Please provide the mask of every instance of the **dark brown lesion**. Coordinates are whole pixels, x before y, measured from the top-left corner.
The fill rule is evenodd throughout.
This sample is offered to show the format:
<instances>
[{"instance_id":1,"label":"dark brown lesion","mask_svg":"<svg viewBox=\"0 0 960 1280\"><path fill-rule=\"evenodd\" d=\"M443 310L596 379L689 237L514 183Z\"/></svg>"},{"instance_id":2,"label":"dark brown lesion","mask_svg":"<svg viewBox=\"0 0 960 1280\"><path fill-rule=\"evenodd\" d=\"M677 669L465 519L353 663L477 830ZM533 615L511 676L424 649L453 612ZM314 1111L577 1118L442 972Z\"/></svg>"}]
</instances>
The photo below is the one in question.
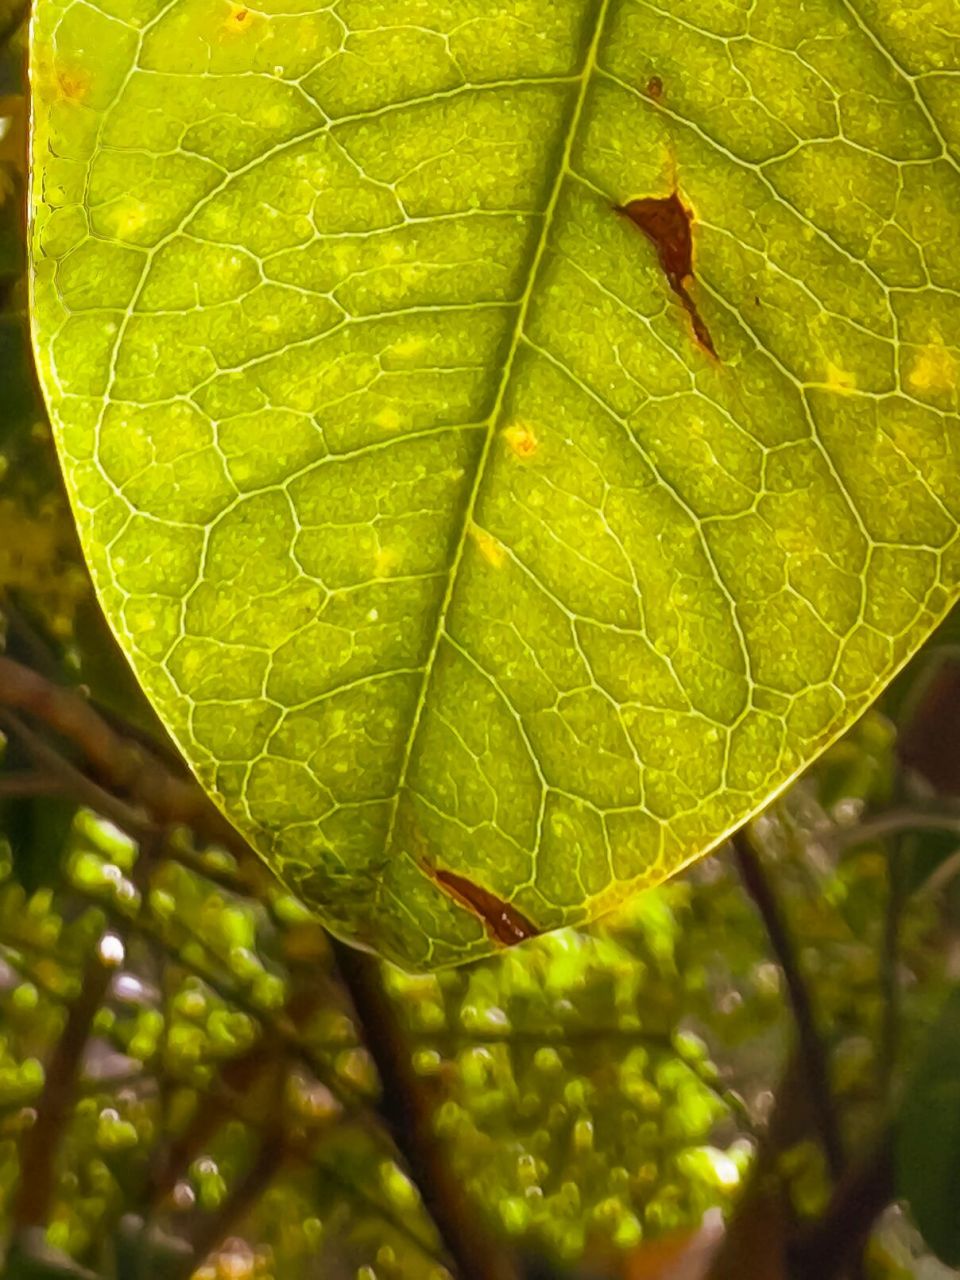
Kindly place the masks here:
<instances>
[{"instance_id":1,"label":"dark brown lesion","mask_svg":"<svg viewBox=\"0 0 960 1280\"><path fill-rule=\"evenodd\" d=\"M456 872L430 865L426 860L421 860L420 866L441 889L480 918L494 940L505 946L510 946L539 935L540 930L516 908L493 893Z\"/></svg>"},{"instance_id":2,"label":"dark brown lesion","mask_svg":"<svg viewBox=\"0 0 960 1280\"><path fill-rule=\"evenodd\" d=\"M690 320L694 337L700 347L712 357L718 359L717 352L708 329L688 289L688 284L693 278L693 215L681 199L678 191L674 190L668 197L643 197L615 207L617 212L626 216L639 228L656 249L660 265L672 290L681 303Z\"/></svg>"}]
</instances>

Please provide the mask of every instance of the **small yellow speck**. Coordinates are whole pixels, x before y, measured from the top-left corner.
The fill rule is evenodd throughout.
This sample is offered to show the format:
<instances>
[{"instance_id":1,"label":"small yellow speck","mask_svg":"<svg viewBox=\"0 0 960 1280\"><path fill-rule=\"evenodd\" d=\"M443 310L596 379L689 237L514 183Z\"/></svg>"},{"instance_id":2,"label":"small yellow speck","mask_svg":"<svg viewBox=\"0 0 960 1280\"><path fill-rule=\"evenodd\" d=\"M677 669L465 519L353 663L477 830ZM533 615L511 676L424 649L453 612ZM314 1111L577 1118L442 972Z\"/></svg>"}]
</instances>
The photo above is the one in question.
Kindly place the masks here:
<instances>
[{"instance_id":1,"label":"small yellow speck","mask_svg":"<svg viewBox=\"0 0 960 1280\"><path fill-rule=\"evenodd\" d=\"M401 416L394 408L386 407L378 412L374 419L376 425L387 431L395 431L400 427L402 421Z\"/></svg>"},{"instance_id":2,"label":"small yellow speck","mask_svg":"<svg viewBox=\"0 0 960 1280\"><path fill-rule=\"evenodd\" d=\"M397 566L400 558L396 550L390 547L379 547L374 558L376 576L382 578L390 576Z\"/></svg>"},{"instance_id":3,"label":"small yellow speck","mask_svg":"<svg viewBox=\"0 0 960 1280\"><path fill-rule=\"evenodd\" d=\"M913 389L919 392L942 392L954 390L957 386L958 363L956 359L943 343L940 341L921 348L908 374L908 382Z\"/></svg>"},{"instance_id":4,"label":"small yellow speck","mask_svg":"<svg viewBox=\"0 0 960 1280\"><path fill-rule=\"evenodd\" d=\"M516 422L504 429L503 434L505 441L512 452L518 459L527 460L534 456L538 449L538 442L533 428L528 423Z\"/></svg>"},{"instance_id":5,"label":"small yellow speck","mask_svg":"<svg viewBox=\"0 0 960 1280\"><path fill-rule=\"evenodd\" d=\"M141 201L134 198L128 197L117 202L108 215L111 222L114 235L119 239L123 239L134 236L147 222L149 214L147 206Z\"/></svg>"},{"instance_id":6,"label":"small yellow speck","mask_svg":"<svg viewBox=\"0 0 960 1280\"><path fill-rule=\"evenodd\" d=\"M391 356L401 359L411 359L421 354L426 350L427 344L425 338L409 337L398 341L390 346L389 351Z\"/></svg>"},{"instance_id":7,"label":"small yellow speck","mask_svg":"<svg viewBox=\"0 0 960 1280\"><path fill-rule=\"evenodd\" d=\"M502 544L487 531L477 526L471 526L471 534L482 557L493 567L497 569L502 568L506 558Z\"/></svg>"},{"instance_id":8,"label":"small yellow speck","mask_svg":"<svg viewBox=\"0 0 960 1280\"><path fill-rule=\"evenodd\" d=\"M91 84L90 74L86 71L75 67L68 69L60 69L57 74L57 79L60 90L64 98L75 101L83 100L88 94Z\"/></svg>"},{"instance_id":9,"label":"small yellow speck","mask_svg":"<svg viewBox=\"0 0 960 1280\"><path fill-rule=\"evenodd\" d=\"M830 390L840 394L850 394L856 387L856 378L854 374L828 361L827 366L827 385Z\"/></svg>"},{"instance_id":10,"label":"small yellow speck","mask_svg":"<svg viewBox=\"0 0 960 1280\"><path fill-rule=\"evenodd\" d=\"M254 24L255 16L245 5L231 4L224 22L225 27L229 32L239 33L248 29Z\"/></svg>"}]
</instances>

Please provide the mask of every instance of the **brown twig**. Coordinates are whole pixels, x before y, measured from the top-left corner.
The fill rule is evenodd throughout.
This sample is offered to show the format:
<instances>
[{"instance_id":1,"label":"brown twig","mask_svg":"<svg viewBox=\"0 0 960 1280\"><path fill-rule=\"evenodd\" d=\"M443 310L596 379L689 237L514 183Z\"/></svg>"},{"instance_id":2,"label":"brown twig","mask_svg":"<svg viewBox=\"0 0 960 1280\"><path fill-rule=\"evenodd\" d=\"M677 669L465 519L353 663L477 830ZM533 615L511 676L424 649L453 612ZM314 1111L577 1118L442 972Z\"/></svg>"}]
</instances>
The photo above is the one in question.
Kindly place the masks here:
<instances>
[{"instance_id":1,"label":"brown twig","mask_svg":"<svg viewBox=\"0 0 960 1280\"><path fill-rule=\"evenodd\" d=\"M356 1093L334 1078L329 1067L301 1034L285 1011L274 1013L256 1004L240 989L205 964L194 959L185 962L172 941L151 921L140 915L129 916L99 894L75 888L78 895L100 906L120 927L127 928L156 945L165 956L200 979L226 1003L245 1013L262 1026L267 1037L293 1054L323 1083L346 1111L354 1113L360 1100ZM192 935L190 942L197 941Z\"/></svg>"},{"instance_id":2,"label":"brown twig","mask_svg":"<svg viewBox=\"0 0 960 1280\"><path fill-rule=\"evenodd\" d=\"M279 1127L270 1127L262 1136L259 1148L253 1162L216 1212L208 1216L198 1218L190 1240L193 1254L180 1273L183 1280L192 1275L198 1264L214 1250L247 1215L279 1172L287 1155L287 1151L282 1131Z\"/></svg>"},{"instance_id":3,"label":"brown twig","mask_svg":"<svg viewBox=\"0 0 960 1280\"><path fill-rule=\"evenodd\" d=\"M893 1142L892 1131L886 1130L863 1159L846 1173L837 1186L825 1212L816 1222L794 1241L790 1248L791 1270L798 1280L836 1280L862 1251L871 1229L879 1216L895 1200Z\"/></svg>"},{"instance_id":4,"label":"brown twig","mask_svg":"<svg viewBox=\"0 0 960 1280\"><path fill-rule=\"evenodd\" d=\"M249 1050L221 1066L215 1087L205 1087L201 1092L191 1121L152 1163L145 1192L147 1218L157 1210L192 1163L202 1152L224 1122L239 1112L232 1099L242 1098L254 1089L260 1077L276 1059L266 1049L261 1038ZM242 1115L244 1119L249 1123L250 1115Z\"/></svg>"},{"instance_id":5,"label":"brown twig","mask_svg":"<svg viewBox=\"0 0 960 1280\"><path fill-rule=\"evenodd\" d=\"M433 1129L433 1106L413 1066L410 1046L383 983L378 960L335 939L333 945L339 971L350 995L365 1043L379 1072L382 1090L379 1108L439 1233L445 1250L461 1280L519 1280L519 1270L513 1258L489 1236L449 1166L448 1158Z\"/></svg>"},{"instance_id":6,"label":"brown twig","mask_svg":"<svg viewBox=\"0 0 960 1280\"><path fill-rule=\"evenodd\" d=\"M99 813L138 841L155 829L155 824L141 811L132 807L93 781L31 728L17 715L0 709L0 728L7 736L16 738L29 756L39 772L45 771L48 777L57 784L61 794L70 795L78 802Z\"/></svg>"},{"instance_id":7,"label":"brown twig","mask_svg":"<svg viewBox=\"0 0 960 1280\"><path fill-rule=\"evenodd\" d=\"M521 1028L478 1030L453 1026L435 1029L415 1029L408 1032L408 1039L415 1044L454 1046L465 1044L520 1046L560 1046L591 1045L599 1042L641 1046L675 1056L677 1051L671 1036L632 1028L603 1026L594 1027Z\"/></svg>"},{"instance_id":8,"label":"brown twig","mask_svg":"<svg viewBox=\"0 0 960 1280\"><path fill-rule=\"evenodd\" d=\"M829 847L855 847L904 833L929 831L960 836L960 807L940 800L935 807L907 807L892 809L849 827L834 827L816 837Z\"/></svg>"},{"instance_id":9,"label":"brown twig","mask_svg":"<svg viewBox=\"0 0 960 1280\"><path fill-rule=\"evenodd\" d=\"M32 716L80 750L104 786L142 807L154 821L166 827L181 825L191 829L204 839L221 845L244 859L250 857L249 846L190 777L176 775L141 745L123 737L81 696L56 684L10 658L0 655L0 703L11 711Z\"/></svg>"},{"instance_id":10,"label":"brown twig","mask_svg":"<svg viewBox=\"0 0 960 1280\"><path fill-rule=\"evenodd\" d=\"M69 1007L63 1031L46 1066L44 1086L37 1101L35 1123L25 1133L21 1146L18 1184L12 1207L12 1220L17 1233L47 1224L55 1183L55 1157L73 1106L81 1062L95 1016L106 994L114 969L100 957L100 948L96 947L85 968L79 994Z\"/></svg>"},{"instance_id":11,"label":"brown twig","mask_svg":"<svg viewBox=\"0 0 960 1280\"><path fill-rule=\"evenodd\" d=\"M796 1045L787 1061L774 1093L774 1104L758 1142L748 1181L736 1204L722 1241L707 1270L705 1280L786 1280L788 1234L793 1224L794 1216L782 1163L783 1154L815 1132L808 1079ZM820 1280L813 1275L804 1280Z\"/></svg>"},{"instance_id":12,"label":"brown twig","mask_svg":"<svg viewBox=\"0 0 960 1280\"><path fill-rule=\"evenodd\" d=\"M33 771L18 771L0 775L0 798L22 798L63 794L62 784L56 779L42 773Z\"/></svg>"},{"instance_id":13,"label":"brown twig","mask_svg":"<svg viewBox=\"0 0 960 1280\"><path fill-rule=\"evenodd\" d=\"M817 1028L810 995L800 970L793 941L783 914L745 830L741 829L731 838L735 857L743 884L762 918L773 951L783 973L796 1027L799 1055L806 1073L811 1102L817 1121L817 1127L829 1168L835 1180L839 1177L845 1164L842 1144L830 1086L826 1055Z\"/></svg>"},{"instance_id":14,"label":"brown twig","mask_svg":"<svg viewBox=\"0 0 960 1280\"><path fill-rule=\"evenodd\" d=\"M910 859L912 840L908 837L888 842L886 848L887 900L885 906L879 963L879 976L884 998L877 1057L878 1061L878 1083L884 1095L888 1093L898 1057L901 1021L900 935L906 896L907 869L904 865L904 858Z\"/></svg>"},{"instance_id":15,"label":"brown twig","mask_svg":"<svg viewBox=\"0 0 960 1280\"><path fill-rule=\"evenodd\" d=\"M43 1087L35 1107L36 1119L22 1139L18 1185L12 1208L12 1219L17 1233L46 1226L55 1186L55 1158L65 1131L78 1089L83 1058L96 1015L106 996L116 966L102 950L102 937L97 942L85 966L78 995L69 1006L63 1030L46 1065ZM159 831L141 846L134 875L137 886L142 892L155 857L162 845L164 833Z\"/></svg>"}]
</instances>

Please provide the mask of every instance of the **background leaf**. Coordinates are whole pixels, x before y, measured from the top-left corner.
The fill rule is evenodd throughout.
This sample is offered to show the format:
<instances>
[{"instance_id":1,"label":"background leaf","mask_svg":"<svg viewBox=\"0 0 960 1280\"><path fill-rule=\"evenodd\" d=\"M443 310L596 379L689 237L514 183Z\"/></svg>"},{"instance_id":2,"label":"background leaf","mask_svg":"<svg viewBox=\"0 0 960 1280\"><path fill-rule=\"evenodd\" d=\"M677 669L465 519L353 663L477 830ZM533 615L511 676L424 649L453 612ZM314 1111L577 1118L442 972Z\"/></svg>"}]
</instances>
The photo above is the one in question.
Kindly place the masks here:
<instances>
[{"instance_id":1,"label":"background leaf","mask_svg":"<svg viewBox=\"0 0 960 1280\"><path fill-rule=\"evenodd\" d=\"M86 553L105 609L150 696L200 778L275 868L339 930L415 967L484 954L503 933L588 919L708 850L777 792L869 703L945 612L958 587L956 411L960 188L957 160L952 0L910 8L884 0L767 1L703 12L677 0L654 9L636 0L503 0L285 5L109 0L99 7L39 0L33 32L33 282L38 363ZM670 206L671 245L633 214Z\"/></svg>"},{"instance_id":2,"label":"background leaf","mask_svg":"<svg viewBox=\"0 0 960 1280\"><path fill-rule=\"evenodd\" d=\"M897 1163L898 1192L909 1202L912 1214L929 1247L948 1265L960 1267L960 1086L960 991L953 991L931 1032L902 1104L898 1120Z\"/></svg>"}]
</instances>

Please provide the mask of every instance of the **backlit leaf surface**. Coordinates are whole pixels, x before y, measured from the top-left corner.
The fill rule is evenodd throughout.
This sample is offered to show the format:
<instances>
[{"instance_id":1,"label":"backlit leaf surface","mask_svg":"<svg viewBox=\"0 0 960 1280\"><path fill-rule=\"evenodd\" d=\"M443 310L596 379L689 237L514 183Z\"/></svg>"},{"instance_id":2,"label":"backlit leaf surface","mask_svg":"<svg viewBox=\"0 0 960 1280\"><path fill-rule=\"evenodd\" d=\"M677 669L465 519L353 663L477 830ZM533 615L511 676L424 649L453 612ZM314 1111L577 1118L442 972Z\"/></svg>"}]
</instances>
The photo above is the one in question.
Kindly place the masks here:
<instances>
[{"instance_id":1,"label":"backlit leaf surface","mask_svg":"<svg viewBox=\"0 0 960 1280\"><path fill-rule=\"evenodd\" d=\"M103 604L141 680L202 781L273 866L338 929L413 967L466 960L527 931L590 918L703 853L765 801L857 716L947 609L958 584L960 297L960 45L955 0L440 0L37 0L33 34L33 279L36 355L83 541ZM690 223L691 276L636 218L657 200Z\"/></svg>"}]
</instances>

